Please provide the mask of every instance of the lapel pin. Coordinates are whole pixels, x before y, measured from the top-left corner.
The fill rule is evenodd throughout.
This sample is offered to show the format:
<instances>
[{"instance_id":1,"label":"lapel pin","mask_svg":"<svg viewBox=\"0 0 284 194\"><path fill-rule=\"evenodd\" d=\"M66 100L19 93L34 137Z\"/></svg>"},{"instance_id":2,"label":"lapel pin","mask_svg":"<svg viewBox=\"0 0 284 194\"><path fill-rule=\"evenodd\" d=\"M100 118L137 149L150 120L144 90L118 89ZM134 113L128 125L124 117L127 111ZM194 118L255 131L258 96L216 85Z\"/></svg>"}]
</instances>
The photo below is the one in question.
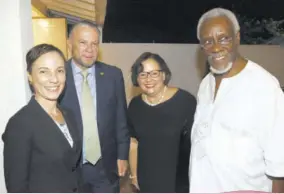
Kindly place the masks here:
<instances>
[{"instance_id":1,"label":"lapel pin","mask_svg":"<svg viewBox=\"0 0 284 194\"><path fill-rule=\"evenodd\" d=\"M103 76L104 74L104 72L100 72L100 75Z\"/></svg>"}]
</instances>

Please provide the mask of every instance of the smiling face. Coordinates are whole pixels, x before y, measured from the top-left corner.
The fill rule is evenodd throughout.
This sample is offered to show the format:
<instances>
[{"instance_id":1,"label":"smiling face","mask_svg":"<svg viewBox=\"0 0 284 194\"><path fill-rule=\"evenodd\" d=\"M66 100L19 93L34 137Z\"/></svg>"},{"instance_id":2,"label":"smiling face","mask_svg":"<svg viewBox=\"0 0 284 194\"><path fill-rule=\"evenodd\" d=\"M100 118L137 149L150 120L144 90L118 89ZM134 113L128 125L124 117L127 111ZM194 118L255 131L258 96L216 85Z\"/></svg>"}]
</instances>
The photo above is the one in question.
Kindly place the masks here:
<instances>
[{"instance_id":1,"label":"smiling face","mask_svg":"<svg viewBox=\"0 0 284 194\"><path fill-rule=\"evenodd\" d=\"M98 55L99 45L99 33L95 28L85 25L80 25L75 28L72 33L68 41L68 47L72 54L72 57L75 63L79 68L84 69L91 67L97 59Z\"/></svg>"},{"instance_id":2,"label":"smiling face","mask_svg":"<svg viewBox=\"0 0 284 194\"><path fill-rule=\"evenodd\" d=\"M221 17L216 17L205 20L202 24L200 30L200 43L205 53L208 58L208 61L212 69L217 72L224 73L228 72L232 67L233 62L235 61L238 54L238 50L237 50L240 40L239 32L236 34L234 31L233 25L229 19L224 16L219 16Z\"/></svg>"},{"instance_id":3,"label":"smiling face","mask_svg":"<svg viewBox=\"0 0 284 194\"><path fill-rule=\"evenodd\" d=\"M59 53L54 51L43 54L32 64L31 72L28 75L28 79L33 88L35 97L37 100L44 101L56 101L64 89L66 77L65 70L65 65L64 61L62 57Z\"/></svg>"},{"instance_id":4,"label":"smiling face","mask_svg":"<svg viewBox=\"0 0 284 194\"><path fill-rule=\"evenodd\" d=\"M138 84L142 90L146 95L153 96L153 97L160 93L164 88L165 86L164 82L165 80L165 73L161 71L160 65L154 59L150 58L142 62L143 70L142 72L138 74L138 80L137 78Z\"/></svg>"}]
</instances>

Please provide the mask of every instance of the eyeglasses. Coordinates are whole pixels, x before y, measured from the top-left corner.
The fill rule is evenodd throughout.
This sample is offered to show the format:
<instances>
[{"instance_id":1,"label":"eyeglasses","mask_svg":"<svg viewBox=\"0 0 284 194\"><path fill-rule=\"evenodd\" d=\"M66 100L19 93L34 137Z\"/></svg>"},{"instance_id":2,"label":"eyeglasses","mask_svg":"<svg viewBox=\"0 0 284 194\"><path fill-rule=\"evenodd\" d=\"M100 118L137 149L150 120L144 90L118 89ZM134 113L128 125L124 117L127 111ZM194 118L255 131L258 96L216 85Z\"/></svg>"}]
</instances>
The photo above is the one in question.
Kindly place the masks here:
<instances>
[{"instance_id":1,"label":"eyeglasses","mask_svg":"<svg viewBox=\"0 0 284 194\"><path fill-rule=\"evenodd\" d=\"M222 47L230 45L232 43L233 37L221 37L223 38L218 39L216 44L218 44L222 46ZM211 49L214 45L215 44L214 41L215 43L214 39L207 39L209 40L205 40L201 41L200 45L206 50L207 50Z\"/></svg>"},{"instance_id":2,"label":"eyeglasses","mask_svg":"<svg viewBox=\"0 0 284 194\"><path fill-rule=\"evenodd\" d=\"M140 79L144 79L148 78L148 74L151 78L156 78L160 76L160 72L161 74L162 70L152 70L154 71L146 72L142 72L138 74L138 76Z\"/></svg>"}]
</instances>

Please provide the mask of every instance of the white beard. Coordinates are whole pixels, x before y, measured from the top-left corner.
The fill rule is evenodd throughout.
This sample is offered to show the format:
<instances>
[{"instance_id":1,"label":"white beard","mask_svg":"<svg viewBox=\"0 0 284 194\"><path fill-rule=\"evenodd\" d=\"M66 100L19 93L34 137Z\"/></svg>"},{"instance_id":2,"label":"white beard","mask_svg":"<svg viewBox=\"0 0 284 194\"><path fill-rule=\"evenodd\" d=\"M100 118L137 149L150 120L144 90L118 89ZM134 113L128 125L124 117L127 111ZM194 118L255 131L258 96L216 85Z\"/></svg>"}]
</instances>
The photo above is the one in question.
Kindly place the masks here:
<instances>
[{"instance_id":1,"label":"white beard","mask_svg":"<svg viewBox=\"0 0 284 194\"><path fill-rule=\"evenodd\" d=\"M226 68L221 70L216 69L210 65L210 71L214 74L221 75L226 73L230 71L233 65L233 63L231 62L229 62Z\"/></svg>"}]
</instances>

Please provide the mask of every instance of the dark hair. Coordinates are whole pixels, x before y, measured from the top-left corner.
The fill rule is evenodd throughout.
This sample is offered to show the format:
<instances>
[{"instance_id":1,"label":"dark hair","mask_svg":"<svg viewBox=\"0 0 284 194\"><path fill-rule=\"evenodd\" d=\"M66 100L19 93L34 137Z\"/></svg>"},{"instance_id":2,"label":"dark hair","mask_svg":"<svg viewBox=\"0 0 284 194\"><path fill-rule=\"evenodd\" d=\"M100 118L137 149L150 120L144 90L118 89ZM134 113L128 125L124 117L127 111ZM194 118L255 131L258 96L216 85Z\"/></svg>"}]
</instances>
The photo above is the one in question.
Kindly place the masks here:
<instances>
[{"instance_id":1,"label":"dark hair","mask_svg":"<svg viewBox=\"0 0 284 194\"><path fill-rule=\"evenodd\" d=\"M35 46L29 50L27 54L26 54L27 72L30 73L32 72L32 68L34 64L34 63L38 58L47 53L53 52L57 52L62 58L64 61L65 63L66 61L65 57L61 50L54 46L49 44L40 44L36 46ZM32 92L33 94L34 92L34 90L31 84L29 82L29 86Z\"/></svg>"},{"instance_id":2,"label":"dark hair","mask_svg":"<svg viewBox=\"0 0 284 194\"><path fill-rule=\"evenodd\" d=\"M32 69L32 67L34 63L38 58L47 53L52 52L56 52L61 56L65 63L65 57L61 50L54 46L50 44L40 44L36 46L35 46L29 50L27 54L26 54L27 72L31 73Z\"/></svg>"},{"instance_id":3,"label":"dark hair","mask_svg":"<svg viewBox=\"0 0 284 194\"><path fill-rule=\"evenodd\" d=\"M165 73L165 78L164 83L166 86L169 82L171 78L171 74L172 75L170 70L164 59L159 55L154 53L148 52L144 52L138 57L132 66L131 70L132 74L131 76L132 82L134 86L139 86L137 80L139 73L141 73L143 71L143 67L142 62L143 62L148 59L152 59L156 61L160 67L161 71Z\"/></svg>"},{"instance_id":4,"label":"dark hair","mask_svg":"<svg viewBox=\"0 0 284 194\"><path fill-rule=\"evenodd\" d=\"M91 22L87 20L83 20L73 25L68 35L69 38L70 36L73 32L76 27L80 26L84 26L84 25L95 29L98 33L100 35L101 33L98 26L95 22Z\"/></svg>"}]
</instances>

